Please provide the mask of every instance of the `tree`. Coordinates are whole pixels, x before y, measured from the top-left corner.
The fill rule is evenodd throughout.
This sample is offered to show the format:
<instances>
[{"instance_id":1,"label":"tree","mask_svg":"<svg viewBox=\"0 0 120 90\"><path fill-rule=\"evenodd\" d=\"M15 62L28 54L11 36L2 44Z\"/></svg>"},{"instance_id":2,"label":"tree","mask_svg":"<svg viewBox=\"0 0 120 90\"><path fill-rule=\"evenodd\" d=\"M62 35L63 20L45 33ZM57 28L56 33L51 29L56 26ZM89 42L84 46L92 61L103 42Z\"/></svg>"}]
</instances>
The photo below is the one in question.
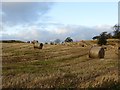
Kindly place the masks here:
<instances>
[{"instance_id":1,"label":"tree","mask_svg":"<svg viewBox=\"0 0 120 90\"><path fill-rule=\"evenodd\" d=\"M60 39L56 39L54 42L57 44L58 44L62 41Z\"/></svg>"},{"instance_id":2,"label":"tree","mask_svg":"<svg viewBox=\"0 0 120 90\"><path fill-rule=\"evenodd\" d=\"M72 40L71 37L67 37L65 40L65 42L73 42L73 38Z\"/></svg>"},{"instance_id":3,"label":"tree","mask_svg":"<svg viewBox=\"0 0 120 90\"><path fill-rule=\"evenodd\" d=\"M118 25L114 25L113 28L114 28L114 32L112 33L114 33L113 38L118 39L120 39L120 26Z\"/></svg>"},{"instance_id":4,"label":"tree","mask_svg":"<svg viewBox=\"0 0 120 90\"><path fill-rule=\"evenodd\" d=\"M109 39L113 38L112 34L110 33L109 32L106 36L108 40Z\"/></svg>"},{"instance_id":5,"label":"tree","mask_svg":"<svg viewBox=\"0 0 120 90\"><path fill-rule=\"evenodd\" d=\"M102 32L100 35L99 39L98 40L98 44L101 45L106 45L107 43L107 35L106 37L107 33L106 35L107 32Z\"/></svg>"},{"instance_id":6,"label":"tree","mask_svg":"<svg viewBox=\"0 0 120 90\"><path fill-rule=\"evenodd\" d=\"M91 39L96 40L94 39L99 39L100 36L95 36Z\"/></svg>"}]
</instances>

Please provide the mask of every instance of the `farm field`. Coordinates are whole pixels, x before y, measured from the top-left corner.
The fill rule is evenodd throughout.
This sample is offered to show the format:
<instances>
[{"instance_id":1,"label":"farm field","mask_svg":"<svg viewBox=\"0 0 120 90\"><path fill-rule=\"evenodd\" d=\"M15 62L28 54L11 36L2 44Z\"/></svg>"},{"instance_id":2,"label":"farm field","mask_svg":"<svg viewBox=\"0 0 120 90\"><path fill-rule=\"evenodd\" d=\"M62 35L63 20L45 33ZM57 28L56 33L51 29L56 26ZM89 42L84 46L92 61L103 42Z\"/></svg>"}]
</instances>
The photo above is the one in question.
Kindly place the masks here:
<instances>
[{"instance_id":1,"label":"farm field","mask_svg":"<svg viewBox=\"0 0 120 90\"><path fill-rule=\"evenodd\" d=\"M86 47L80 47L79 42L77 43L73 43L66 45L44 45L43 49L34 49L32 44L28 43L1 43L2 45L2 76L3 76L2 80L2 84L3 88L115 88L118 84L118 46L116 41L114 45L107 45L107 49L105 51L105 58L103 59L93 59L88 57L88 54L91 47L91 46L96 43L92 41L86 41Z\"/></svg>"}]
</instances>

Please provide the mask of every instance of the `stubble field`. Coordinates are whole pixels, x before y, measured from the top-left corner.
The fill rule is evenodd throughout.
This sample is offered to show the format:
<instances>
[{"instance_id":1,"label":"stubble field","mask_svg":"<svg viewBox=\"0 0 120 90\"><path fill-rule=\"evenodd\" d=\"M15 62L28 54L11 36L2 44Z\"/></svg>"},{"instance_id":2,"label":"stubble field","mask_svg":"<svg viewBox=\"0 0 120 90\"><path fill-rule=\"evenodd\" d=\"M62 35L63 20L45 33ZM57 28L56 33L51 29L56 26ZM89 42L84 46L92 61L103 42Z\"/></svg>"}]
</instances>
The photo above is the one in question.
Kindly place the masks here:
<instances>
[{"instance_id":1,"label":"stubble field","mask_svg":"<svg viewBox=\"0 0 120 90\"><path fill-rule=\"evenodd\" d=\"M111 44L107 45L107 49L105 51L105 58L103 59L93 59L88 57L88 54L91 47L95 42L86 41L86 47L81 47L79 43L74 43L63 45L62 44L58 45L44 45L43 49L34 49L32 44L28 43L2 43L2 77L3 75L2 82L3 88L115 88L118 84L118 50L117 43L114 45Z\"/></svg>"}]
</instances>

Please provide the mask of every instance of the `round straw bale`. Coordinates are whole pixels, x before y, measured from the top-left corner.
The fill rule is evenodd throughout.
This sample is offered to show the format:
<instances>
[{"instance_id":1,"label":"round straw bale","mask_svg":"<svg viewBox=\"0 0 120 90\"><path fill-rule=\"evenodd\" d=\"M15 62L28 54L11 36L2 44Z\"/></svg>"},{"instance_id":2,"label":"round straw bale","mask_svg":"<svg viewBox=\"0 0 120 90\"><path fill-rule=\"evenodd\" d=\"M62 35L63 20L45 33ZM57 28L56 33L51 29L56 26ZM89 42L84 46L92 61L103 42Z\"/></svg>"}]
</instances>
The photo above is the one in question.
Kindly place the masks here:
<instances>
[{"instance_id":1,"label":"round straw bale","mask_svg":"<svg viewBox=\"0 0 120 90\"><path fill-rule=\"evenodd\" d=\"M107 49L107 46L103 45L102 48Z\"/></svg>"},{"instance_id":2,"label":"round straw bale","mask_svg":"<svg viewBox=\"0 0 120 90\"><path fill-rule=\"evenodd\" d=\"M104 48L102 47L92 47L89 52L89 57L92 58L104 58L105 52Z\"/></svg>"},{"instance_id":3,"label":"round straw bale","mask_svg":"<svg viewBox=\"0 0 120 90\"><path fill-rule=\"evenodd\" d=\"M40 43L40 49L44 48L43 47L43 43Z\"/></svg>"},{"instance_id":4,"label":"round straw bale","mask_svg":"<svg viewBox=\"0 0 120 90\"><path fill-rule=\"evenodd\" d=\"M83 45L82 43L82 47L85 47L84 43Z\"/></svg>"},{"instance_id":5,"label":"round straw bale","mask_svg":"<svg viewBox=\"0 0 120 90\"><path fill-rule=\"evenodd\" d=\"M34 48L42 49L43 45L43 43L35 43L34 46Z\"/></svg>"},{"instance_id":6,"label":"round straw bale","mask_svg":"<svg viewBox=\"0 0 120 90\"><path fill-rule=\"evenodd\" d=\"M38 43L34 43L34 48L39 48L40 46L40 44Z\"/></svg>"},{"instance_id":7,"label":"round straw bale","mask_svg":"<svg viewBox=\"0 0 120 90\"><path fill-rule=\"evenodd\" d=\"M27 41L27 43L30 43L30 41Z\"/></svg>"},{"instance_id":8,"label":"round straw bale","mask_svg":"<svg viewBox=\"0 0 120 90\"><path fill-rule=\"evenodd\" d=\"M83 43L81 43L81 47L87 47L87 45Z\"/></svg>"},{"instance_id":9,"label":"round straw bale","mask_svg":"<svg viewBox=\"0 0 120 90\"><path fill-rule=\"evenodd\" d=\"M118 47L118 50L120 50L120 47Z\"/></svg>"}]
</instances>

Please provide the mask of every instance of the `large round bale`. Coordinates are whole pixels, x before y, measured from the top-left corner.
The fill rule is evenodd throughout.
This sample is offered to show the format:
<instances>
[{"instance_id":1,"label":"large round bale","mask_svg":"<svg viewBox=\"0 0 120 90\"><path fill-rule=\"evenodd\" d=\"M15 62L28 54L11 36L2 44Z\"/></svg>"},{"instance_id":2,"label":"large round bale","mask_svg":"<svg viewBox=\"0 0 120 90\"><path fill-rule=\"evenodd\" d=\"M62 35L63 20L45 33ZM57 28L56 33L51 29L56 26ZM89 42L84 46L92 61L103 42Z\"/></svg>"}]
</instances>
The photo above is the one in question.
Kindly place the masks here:
<instances>
[{"instance_id":1,"label":"large round bale","mask_svg":"<svg viewBox=\"0 0 120 90\"><path fill-rule=\"evenodd\" d=\"M82 42L81 47L87 47L87 45L83 43Z\"/></svg>"},{"instance_id":2,"label":"large round bale","mask_svg":"<svg viewBox=\"0 0 120 90\"><path fill-rule=\"evenodd\" d=\"M105 51L103 47L92 47L89 52L89 58L104 58L105 54Z\"/></svg>"},{"instance_id":3,"label":"large round bale","mask_svg":"<svg viewBox=\"0 0 120 90\"><path fill-rule=\"evenodd\" d=\"M102 48L105 48L103 49L107 50L107 46L103 45Z\"/></svg>"},{"instance_id":4,"label":"large round bale","mask_svg":"<svg viewBox=\"0 0 120 90\"><path fill-rule=\"evenodd\" d=\"M27 43L30 43L30 41L27 41Z\"/></svg>"},{"instance_id":5,"label":"large round bale","mask_svg":"<svg viewBox=\"0 0 120 90\"><path fill-rule=\"evenodd\" d=\"M43 43L40 43L40 49L44 48L43 47Z\"/></svg>"},{"instance_id":6,"label":"large round bale","mask_svg":"<svg viewBox=\"0 0 120 90\"><path fill-rule=\"evenodd\" d=\"M118 50L120 50L120 47L118 47Z\"/></svg>"},{"instance_id":7,"label":"large round bale","mask_svg":"<svg viewBox=\"0 0 120 90\"><path fill-rule=\"evenodd\" d=\"M34 46L34 48L42 49L43 47L43 43L35 43Z\"/></svg>"},{"instance_id":8,"label":"large round bale","mask_svg":"<svg viewBox=\"0 0 120 90\"><path fill-rule=\"evenodd\" d=\"M79 43L79 46L82 47L87 47L87 45L83 43Z\"/></svg>"}]
</instances>

